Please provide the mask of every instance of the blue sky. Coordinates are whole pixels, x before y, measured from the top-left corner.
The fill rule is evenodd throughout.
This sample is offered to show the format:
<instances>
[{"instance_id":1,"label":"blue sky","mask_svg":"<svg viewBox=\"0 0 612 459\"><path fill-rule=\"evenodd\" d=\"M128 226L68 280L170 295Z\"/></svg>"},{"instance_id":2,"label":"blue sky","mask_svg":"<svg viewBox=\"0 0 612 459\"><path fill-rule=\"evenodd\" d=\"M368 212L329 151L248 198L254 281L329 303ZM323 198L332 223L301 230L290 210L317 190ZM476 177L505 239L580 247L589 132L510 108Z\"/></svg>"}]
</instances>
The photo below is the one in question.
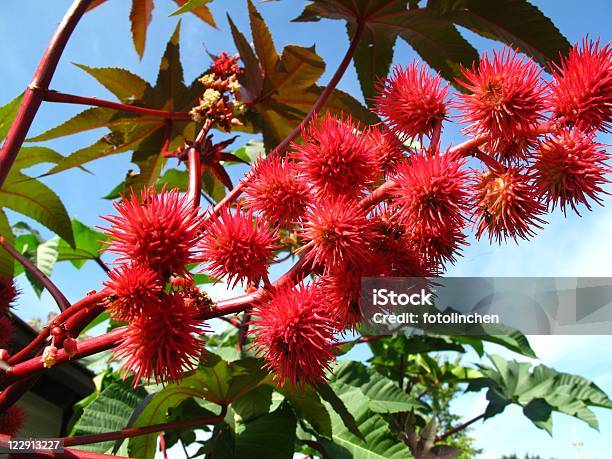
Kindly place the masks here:
<instances>
[{"instance_id":1,"label":"blue sky","mask_svg":"<svg viewBox=\"0 0 612 459\"><path fill-rule=\"evenodd\" d=\"M571 214L566 220L558 211L548 217L549 224L532 241L496 246L470 239L471 245L449 274L456 275L511 276L612 276L612 244L608 241L612 231L612 200L608 196L605 207L596 207L579 218ZM167 16L175 7L169 0L157 0L144 59L140 61L132 47L128 19L130 1L110 0L81 21L67 48L51 86L55 90L111 99L111 95L71 62L102 67L124 67L154 82L163 49L178 20ZM508 409L506 413L480 426L474 432L478 446L485 449L484 458L497 458L503 453L536 453L548 458L612 458L612 414L599 410L601 434L570 418L555 415L554 439L537 429L517 410ZM5 64L0 72L0 105L21 93L28 82L49 39L71 0L3 0L0 4L0 35L4 43L0 50L0 61ZM129 165L129 154L123 154L92 163L88 166L94 176L74 169L43 180L62 196L70 215L92 226L103 224L97 215L111 212L110 202L99 199L122 180ZM270 26L278 49L287 44L313 45L328 64L322 82L330 78L347 45L344 25L338 21L323 21L319 23L289 24L288 20L300 14L304 1L258 2L258 7ZM532 343L542 362L562 370L581 374L592 379L612 395L612 336L590 337L532 337ZM541 0L533 2L548 15L573 43L588 35L610 41L609 19L612 15L612 3L608 0ZM218 31L189 16L184 16L181 39L181 49L186 80L190 81L209 65L206 52L234 51L225 17L228 1L216 0L211 6L220 27ZM105 278L100 269L92 263L79 271L66 262L56 267L52 277L72 301L78 300L89 289L98 287ZM30 132L37 134L64 121L85 107L55 104L43 105ZM23 292L18 313L25 318L43 316L55 307L46 293L40 301L20 278ZM47 143L65 155L98 139L102 131L85 133ZM468 395L455 405L457 412L468 417L483 411L483 395ZM233 0L230 13L240 29L247 30L246 2ZM361 94L352 65L338 87L355 95ZM394 62L408 65L417 55L404 43L397 43ZM457 125L447 124L443 136L445 143L459 143L462 138ZM493 44L466 31L461 31L481 50L490 48ZM219 298L225 294L223 286L216 286L213 293ZM584 444L580 453L572 444L577 438ZM612 136L599 139L609 145ZM22 218L10 213L13 222Z\"/></svg>"}]
</instances>

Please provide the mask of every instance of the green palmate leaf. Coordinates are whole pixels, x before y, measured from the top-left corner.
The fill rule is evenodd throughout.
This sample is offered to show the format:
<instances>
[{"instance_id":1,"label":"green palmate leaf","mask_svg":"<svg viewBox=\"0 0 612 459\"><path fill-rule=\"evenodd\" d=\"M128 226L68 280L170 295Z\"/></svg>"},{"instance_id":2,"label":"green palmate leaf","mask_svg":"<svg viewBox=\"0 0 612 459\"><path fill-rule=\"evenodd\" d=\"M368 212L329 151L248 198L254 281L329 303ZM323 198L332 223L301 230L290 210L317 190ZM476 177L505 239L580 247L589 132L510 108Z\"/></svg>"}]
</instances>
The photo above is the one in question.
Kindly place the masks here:
<instances>
[{"instance_id":1,"label":"green palmate leaf","mask_svg":"<svg viewBox=\"0 0 612 459\"><path fill-rule=\"evenodd\" d=\"M38 245L31 259L34 265L38 267L47 277L51 276L53 268L57 260L58 254L58 248L59 238L56 236ZM40 297L45 287L27 270L26 275L36 294Z\"/></svg>"},{"instance_id":2,"label":"green palmate leaf","mask_svg":"<svg viewBox=\"0 0 612 459\"><path fill-rule=\"evenodd\" d=\"M326 449L330 457L339 458L368 459L409 459L413 457L406 446L390 431L388 422L380 415L373 412L369 409L369 401L365 399L361 390L356 387L347 384L337 383L334 388L340 399L350 412L359 426L362 436L357 436L347 428L341 417L336 412L330 410L332 421L332 442L321 438L320 441Z\"/></svg>"},{"instance_id":3,"label":"green palmate leaf","mask_svg":"<svg viewBox=\"0 0 612 459\"><path fill-rule=\"evenodd\" d=\"M117 380L100 392L94 401L85 408L81 417L76 424L73 430L73 435L80 435L97 434L124 429L127 425L134 410L141 401L145 399L147 393L141 388L132 388L131 380L125 381ZM104 453L113 448L114 442L110 441L80 447L80 448L99 453Z\"/></svg>"},{"instance_id":4,"label":"green palmate leaf","mask_svg":"<svg viewBox=\"0 0 612 459\"><path fill-rule=\"evenodd\" d=\"M237 29L230 18L230 25L235 42L245 67L245 73L240 81L245 90L245 102L252 103L252 109L247 114L247 121L263 132L266 148L272 148L283 140L299 123L309 111L324 89L316 84L325 69L325 64L313 49L290 45L285 48L279 57L272 41L270 33L263 20L253 5L249 3L249 13L255 53L244 36ZM356 119L370 123L376 121L376 117L347 94L334 89L324 108L334 113L350 112Z\"/></svg>"},{"instance_id":5,"label":"green palmate leaf","mask_svg":"<svg viewBox=\"0 0 612 459\"><path fill-rule=\"evenodd\" d=\"M75 267L79 269L85 264L87 260L93 260L99 257L106 246L104 243L108 238L104 233L97 231L87 226L74 218L72 221L72 227L75 240L75 248L70 247L70 245L63 240L59 241L58 250L58 261L70 261Z\"/></svg>"},{"instance_id":6,"label":"green palmate leaf","mask_svg":"<svg viewBox=\"0 0 612 459\"><path fill-rule=\"evenodd\" d=\"M0 279L11 279L14 274L14 262L13 257L4 250L0 248ZM0 234L9 244L14 245L14 238L12 230L6 215L4 211L0 209Z\"/></svg>"},{"instance_id":7,"label":"green palmate leaf","mask_svg":"<svg viewBox=\"0 0 612 459\"><path fill-rule=\"evenodd\" d=\"M345 361L338 364L334 369L335 378L331 381L334 386L338 383L355 387L360 390L368 403L368 407L371 411L379 413L387 413L408 412L422 409L427 407L424 404L410 397L393 381L361 363L353 361Z\"/></svg>"},{"instance_id":8,"label":"green palmate leaf","mask_svg":"<svg viewBox=\"0 0 612 459\"><path fill-rule=\"evenodd\" d=\"M259 417L247 423L238 425L235 432L226 426L216 432L215 437L208 443L214 454L215 459L248 459L255 458L278 459L292 459L295 446L297 421L294 414L290 408L284 404L274 411Z\"/></svg>"},{"instance_id":9,"label":"green palmate leaf","mask_svg":"<svg viewBox=\"0 0 612 459\"><path fill-rule=\"evenodd\" d=\"M12 169L18 171L42 163L50 163L57 164L65 158L61 154L47 147L35 146L33 147L23 147L21 148L13 165Z\"/></svg>"},{"instance_id":10,"label":"green palmate leaf","mask_svg":"<svg viewBox=\"0 0 612 459\"><path fill-rule=\"evenodd\" d=\"M207 354L206 361L197 372L177 383L171 383L146 401L145 406L133 423L135 427L165 422L168 410L176 407L188 398L203 399L218 405L228 405L262 384L267 375L261 368L260 362L255 359L244 359L229 363L214 354ZM129 443L130 455L141 458L152 458L155 453L157 434L132 438Z\"/></svg>"},{"instance_id":11,"label":"green palmate leaf","mask_svg":"<svg viewBox=\"0 0 612 459\"><path fill-rule=\"evenodd\" d=\"M134 100L141 100L146 90L150 90L150 84L138 76L127 70L120 68L95 68L80 64L74 64L88 73L119 99L123 102L128 102Z\"/></svg>"},{"instance_id":12,"label":"green palmate leaf","mask_svg":"<svg viewBox=\"0 0 612 459\"><path fill-rule=\"evenodd\" d=\"M570 44L549 18L544 15L539 9L526 0L501 0L494 2L487 0L429 0L427 7L434 10L444 18L469 29L485 37L511 44L532 57L547 70L549 61L558 61L560 57L569 51Z\"/></svg>"},{"instance_id":13,"label":"green palmate leaf","mask_svg":"<svg viewBox=\"0 0 612 459\"><path fill-rule=\"evenodd\" d=\"M559 372L543 365L532 367L532 364L513 361L508 361L499 356L490 356L493 367L481 365L480 370L484 377L471 381L467 389L473 391L488 387L487 398L489 402L485 414L487 418L499 414L509 405L513 403L523 407L524 414L537 426L551 432L552 428L552 410L564 413L582 420L594 428L598 427L597 419L589 407L595 406L612 409L612 402L602 390L590 381L578 376Z\"/></svg>"},{"instance_id":14,"label":"green palmate leaf","mask_svg":"<svg viewBox=\"0 0 612 459\"><path fill-rule=\"evenodd\" d=\"M323 18L347 20L349 37L354 36L358 23L364 23L364 38L357 48L354 60L364 96L369 99L373 96L376 79L387 76L392 59L393 49L397 36L401 37L417 51L425 61L447 79L453 81L459 74L459 65L469 65L478 59L478 53L460 34L450 21L441 17L437 12L423 8L408 10L408 0L397 0L393 1L381 0L366 1L336 0L316 0L309 3L302 14L294 21L317 21Z\"/></svg>"},{"instance_id":15,"label":"green palmate leaf","mask_svg":"<svg viewBox=\"0 0 612 459\"><path fill-rule=\"evenodd\" d=\"M272 395L273 389L269 386L259 386L238 399L232 404L233 411L240 417L242 421L247 421L263 415L269 412L272 401Z\"/></svg>"},{"instance_id":16,"label":"green palmate leaf","mask_svg":"<svg viewBox=\"0 0 612 459\"><path fill-rule=\"evenodd\" d=\"M11 101L6 104L0 108L0 141L5 138L16 115L22 100L24 94L21 94Z\"/></svg>"},{"instance_id":17,"label":"green palmate leaf","mask_svg":"<svg viewBox=\"0 0 612 459\"><path fill-rule=\"evenodd\" d=\"M182 191L187 191L188 187L188 172L175 169L167 169L164 173L160 178L156 184L156 188L158 192L165 186L169 189L178 189Z\"/></svg>"},{"instance_id":18,"label":"green palmate leaf","mask_svg":"<svg viewBox=\"0 0 612 459\"><path fill-rule=\"evenodd\" d=\"M301 390L287 385L278 389L292 406L298 415L308 421L318 434L331 439L332 431L331 420L329 412L322 402L318 394L312 387L308 386Z\"/></svg>"},{"instance_id":19,"label":"green palmate leaf","mask_svg":"<svg viewBox=\"0 0 612 459\"><path fill-rule=\"evenodd\" d=\"M58 196L49 188L41 182L14 170L9 176L0 190L0 207L9 208L33 219L50 229L71 245L75 244L71 223L65 208Z\"/></svg>"},{"instance_id":20,"label":"green palmate leaf","mask_svg":"<svg viewBox=\"0 0 612 459\"><path fill-rule=\"evenodd\" d=\"M233 154L247 163L251 163L262 157L266 156L265 148L262 142L258 140L249 140L244 146L239 148L233 152Z\"/></svg>"},{"instance_id":21,"label":"green palmate leaf","mask_svg":"<svg viewBox=\"0 0 612 459\"><path fill-rule=\"evenodd\" d=\"M335 414L339 417L346 428L352 435L363 439L363 435L360 430L358 422L345 404L342 398L336 393L336 389L341 389L345 387L342 383L339 383L333 387L329 384L319 384L316 389L321 398L326 401L333 410ZM360 391L355 388L355 391Z\"/></svg>"},{"instance_id":22,"label":"green palmate leaf","mask_svg":"<svg viewBox=\"0 0 612 459\"><path fill-rule=\"evenodd\" d=\"M204 171L202 179L202 185L203 191L215 201L215 202L219 202L226 195L225 187L221 181L208 169Z\"/></svg>"}]
</instances>

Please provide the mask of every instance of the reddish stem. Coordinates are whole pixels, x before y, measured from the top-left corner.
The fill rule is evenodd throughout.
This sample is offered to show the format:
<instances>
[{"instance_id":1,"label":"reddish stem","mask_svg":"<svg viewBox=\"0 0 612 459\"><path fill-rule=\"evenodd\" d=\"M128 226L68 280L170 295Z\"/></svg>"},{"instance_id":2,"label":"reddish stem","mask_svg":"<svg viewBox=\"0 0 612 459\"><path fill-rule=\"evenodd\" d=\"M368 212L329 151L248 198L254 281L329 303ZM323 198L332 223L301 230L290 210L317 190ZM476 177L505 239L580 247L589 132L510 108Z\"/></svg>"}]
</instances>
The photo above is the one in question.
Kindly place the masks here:
<instances>
[{"instance_id":1,"label":"reddish stem","mask_svg":"<svg viewBox=\"0 0 612 459\"><path fill-rule=\"evenodd\" d=\"M393 197L393 193L397 186L395 182L391 181L387 181L381 185L361 200L359 204L362 209L367 211L381 202L385 200Z\"/></svg>"},{"instance_id":2,"label":"reddish stem","mask_svg":"<svg viewBox=\"0 0 612 459\"><path fill-rule=\"evenodd\" d=\"M5 240L4 237L0 236L0 244L9 254L23 265L49 292L62 312L66 310L70 307L70 303L56 285L36 266L29 260L20 253Z\"/></svg>"},{"instance_id":3,"label":"reddish stem","mask_svg":"<svg viewBox=\"0 0 612 459\"><path fill-rule=\"evenodd\" d=\"M82 445L108 441L118 440L170 430L178 430L198 427L204 425L217 424L223 422L227 409L224 405L221 412L218 416L212 416L186 420L176 421L139 427L134 427L112 432L64 438L64 445L69 446Z\"/></svg>"},{"instance_id":4,"label":"reddish stem","mask_svg":"<svg viewBox=\"0 0 612 459\"><path fill-rule=\"evenodd\" d=\"M88 339L78 344L78 348L77 352L72 358L62 349L58 349L55 365L85 357L113 348L121 341L126 331L126 327L120 327L108 333ZM6 371L5 383L9 384L23 378L34 376L44 371L45 368L39 356L33 358L18 364Z\"/></svg>"},{"instance_id":5,"label":"reddish stem","mask_svg":"<svg viewBox=\"0 0 612 459\"><path fill-rule=\"evenodd\" d=\"M18 454L20 459L31 458L48 458L71 459L127 459L121 456L108 455L75 449L65 448L63 453L50 451L44 451L42 450L35 453ZM4 434L0 434L0 444L4 443L13 438Z\"/></svg>"},{"instance_id":6,"label":"reddish stem","mask_svg":"<svg viewBox=\"0 0 612 459\"><path fill-rule=\"evenodd\" d=\"M100 99L93 97L87 97L64 93L52 90L45 90L43 93L43 100L49 102L85 105L114 109L120 111L171 120L191 120L190 114L186 112L174 112L148 108Z\"/></svg>"},{"instance_id":7,"label":"reddish stem","mask_svg":"<svg viewBox=\"0 0 612 459\"><path fill-rule=\"evenodd\" d=\"M63 18L49 44L35 72L32 80L25 92L16 116L0 152L0 187L4 183L29 130L37 112L43 100L43 91L47 90L67 42L79 21L93 0L75 0Z\"/></svg>"},{"instance_id":8,"label":"reddish stem","mask_svg":"<svg viewBox=\"0 0 612 459\"><path fill-rule=\"evenodd\" d=\"M109 294L109 290L105 289L97 293L87 296L67 309L67 310L61 313L49 324L41 331L37 337L24 348L10 358L8 362L10 365L14 365L38 350L48 337L52 326L56 324L62 324L69 318L76 313L87 307L98 303L106 298Z\"/></svg>"},{"instance_id":9,"label":"reddish stem","mask_svg":"<svg viewBox=\"0 0 612 459\"><path fill-rule=\"evenodd\" d=\"M304 126L308 124L315 115L325 104L346 71L352 59L365 28L365 21L362 20L358 22L355 34L345 55L339 66L327 85L313 105L311 109L302 121L293 130L270 154L280 154L288 147L290 143L300 135ZM242 192L246 182L242 179L213 209L212 214L217 214L221 209L234 201Z\"/></svg>"},{"instance_id":10,"label":"reddish stem","mask_svg":"<svg viewBox=\"0 0 612 459\"><path fill-rule=\"evenodd\" d=\"M200 152L199 148L191 147L188 151L188 166L189 174L188 197L188 201L192 204L194 208L198 208L200 204L202 175Z\"/></svg>"},{"instance_id":11,"label":"reddish stem","mask_svg":"<svg viewBox=\"0 0 612 459\"><path fill-rule=\"evenodd\" d=\"M438 121L435 125L433 130L431 139L429 147L430 153L431 155L435 152L439 151L442 127L442 121Z\"/></svg>"},{"instance_id":12,"label":"reddish stem","mask_svg":"<svg viewBox=\"0 0 612 459\"><path fill-rule=\"evenodd\" d=\"M436 442L444 441L448 437L457 433L463 430L484 417L485 413L479 415L453 428L448 431L441 434L436 437Z\"/></svg>"},{"instance_id":13,"label":"reddish stem","mask_svg":"<svg viewBox=\"0 0 612 459\"><path fill-rule=\"evenodd\" d=\"M238 313L246 310L255 302L261 299L261 297L271 289L261 289L253 293L244 295L231 299L221 301L217 303L215 308L203 314L203 319L209 319ZM294 266L276 281L271 285L276 288L291 283L296 284L302 280L308 273L308 266L302 257Z\"/></svg>"}]
</instances>

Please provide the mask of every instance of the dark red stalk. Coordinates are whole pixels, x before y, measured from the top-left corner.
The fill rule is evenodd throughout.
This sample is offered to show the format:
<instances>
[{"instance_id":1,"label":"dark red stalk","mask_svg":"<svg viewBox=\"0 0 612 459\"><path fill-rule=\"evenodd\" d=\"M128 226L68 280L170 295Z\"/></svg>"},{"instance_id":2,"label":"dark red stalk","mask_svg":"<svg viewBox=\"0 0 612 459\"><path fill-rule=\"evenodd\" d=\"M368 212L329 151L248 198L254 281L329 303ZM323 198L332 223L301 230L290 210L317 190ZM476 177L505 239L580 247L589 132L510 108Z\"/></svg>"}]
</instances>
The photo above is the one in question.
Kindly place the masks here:
<instances>
[{"instance_id":1,"label":"dark red stalk","mask_svg":"<svg viewBox=\"0 0 612 459\"><path fill-rule=\"evenodd\" d=\"M0 188L4 182L26 137L37 112L43 100L43 92L47 90L67 42L78 22L93 0L75 0L63 18L49 44L34 74L32 81L26 90L14 121L10 128L0 153Z\"/></svg>"},{"instance_id":2,"label":"dark red stalk","mask_svg":"<svg viewBox=\"0 0 612 459\"><path fill-rule=\"evenodd\" d=\"M306 126L315 115L325 104L346 71L352 59L358 44L363 34L365 27L365 21L360 21L358 25L349 47L343 59L327 85L313 105L310 111L300 123L293 130L270 154L279 154L283 153L290 143L300 135L304 126ZM242 179L213 209L213 214L216 214L225 206L232 203L242 192L246 182Z\"/></svg>"},{"instance_id":3,"label":"dark red stalk","mask_svg":"<svg viewBox=\"0 0 612 459\"><path fill-rule=\"evenodd\" d=\"M36 266L29 260L20 253L5 240L4 237L0 236L0 244L9 254L23 265L25 269L29 271L49 292L62 312L66 310L70 307L70 303L56 285Z\"/></svg>"},{"instance_id":4,"label":"dark red stalk","mask_svg":"<svg viewBox=\"0 0 612 459\"><path fill-rule=\"evenodd\" d=\"M435 152L439 151L442 127L442 121L438 121L435 125L433 131L429 147L430 154L433 154Z\"/></svg>"},{"instance_id":5,"label":"dark red stalk","mask_svg":"<svg viewBox=\"0 0 612 459\"><path fill-rule=\"evenodd\" d=\"M188 166L189 174L188 197L188 201L192 204L194 208L198 208L200 204L202 175L200 152L199 148L191 147L188 151Z\"/></svg>"},{"instance_id":6,"label":"dark red stalk","mask_svg":"<svg viewBox=\"0 0 612 459\"><path fill-rule=\"evenodd\" d=\"M497 171L503 171L507 169L498 161L489 155L478 148L474 148L473 155L485 164L489 169Z\"/></svg>"},{"instance_id":7,"label":"dark red stalk","mask_svg":"<svg viewBox=\"0 0 612 459\"><path fill-rule=\"evenodd\" d=\"M216 304L216 307L203 314L202 319L209 319L238 313L246 310L255 302L262 298L263 295L271 289L261 289L253 293L226 300L221 301ZM302 258L287 272L272 284L273 287L279 287L288 283L298 284L308 273L308 266Z\"/></svg>"},{"instance_id":8,"label":"dark red stalk","mask_svg":"<svg viewBox=\"0 0 612 459\"><path fill-rule=\"evenodd\" d=\"M75 449L65 448L63 453L48 451L40 451L36 453L27 453L18 455L19 459L32 458L48 458L71 459L126 459L125 457L119 456L108 455ZM0 442L5 442L11 439L8 435L0 434Z\"/></svg>"},{"instance_id":9,"label":"dark red stalk","mask_svg":"<svg viewBox=\"0 0 612 459\"><path fill-rule=\"evenodd\" d=\"M85 357L110 349L116 346L121 340L126 331L126 327L120 327L108 333L88 339L79 343L77 352L72 358L62 349L58 349L55 365ZM40 357L37 356L33 358L25 361L14 366L6 372L5 382L9 384L23 378L34 376L46 370Z\"/></svg>"},{"instance_id":10,"label":"dark red stalk","mask_svg":"<svg viewBox=\"0 0 612 459\"><path fill-rule=\"evenodd\" d=\"M37 337L24 348L14 355L8 361L9 365L14 365L38 350L48 337L52 326L56 324L62 324L69 318L76 313L89 306L94 305L105 299L109 294L108 290L105 289L101 291L85 297L81 300L70 307L65 311L61 313L49 324L41 331Z\"/></svg>"},{"instance_id":11,"label":"dark red stalk","mask_svg":"<svg viewBox=\"0 0 612 459\"><path fill-rule=\"evenodd\" d=\"M47 90L43 92L43 100L49 102L85 105L114 109L120 111L171 120L191 120L190 114L186 112L173 112L136 106L117 102L109 101L92 97L87 97L58 92L53 90Z\"/></svg>"},{"instance_id":12,"label":"dark red stalk","mask_svg":"<svg viewBox=\"0 0 612 459\"><path fill-rule=\"evenodd\" d=\"M448 437L457 433L463 430L484 417L485 413L479 415L453 428L448 431L441 434L436 437L436 442L444 441Z\"/></svg>"},{"instance_id":13,"label":"dark red stalk","mask_svg":"<svg viewBox=\"0 0 612 459\"><path fill-rule=\"evenodd\" d=\"M378 187L368 195L361 200L359 204L362 209L367 211L381 202L385 200L393 197L393 192L397 186L396 182L391 181L387 181Z\"/></svg>"},{"instance_id":14,"label":"dark red stalk","mask_svg":"<svg viewBox=\"0 0 612 459\"><path fill-rule=\"evenodd\" d=\"M139 436L170 430L189 429L205 425L217 424L223 422L227 409L224 405L221 412L218 416L205 417L146 426L129 428L113 432L72 437L64 437L64 445L69 446L82 445L117 440Z\"/></svg>"}]
</instances>

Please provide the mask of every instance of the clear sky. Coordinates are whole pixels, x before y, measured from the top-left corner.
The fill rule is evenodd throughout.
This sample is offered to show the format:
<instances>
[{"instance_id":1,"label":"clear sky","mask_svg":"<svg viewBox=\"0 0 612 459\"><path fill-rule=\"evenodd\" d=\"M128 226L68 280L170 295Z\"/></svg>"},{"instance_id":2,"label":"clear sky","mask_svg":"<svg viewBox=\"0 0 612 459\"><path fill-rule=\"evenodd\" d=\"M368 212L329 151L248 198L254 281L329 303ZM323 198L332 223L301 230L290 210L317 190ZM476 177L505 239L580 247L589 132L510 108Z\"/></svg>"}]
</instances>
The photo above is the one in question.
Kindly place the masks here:
<instances>
[{"instance_id":1,"label":"clear sky","mask_svg":"<svg viewBox=\"0 0 612 459\"><path fill-rule=\"evenodd\" d=\"M612 276L612 244L612 199L607 198L605 207L596 207L579 218L572 215L566 219L558 212L550 216L548 226L531 241L500 246L474 241L449 274L455 275L512 276ZM130 1L110 0L81 21L67 48L51 86L60 91L112 99L108 92L70 62L102 67L124 67L154 82L163 49L178 20L167 16L175 7L169 0L157 0L144 59L140 62L131 44L128 19ZM601 434L572 418L556 414L553 438L535 428L516 408L505 413L475 428L476 445L485 449L482 457L495 459L504 453L533 453L548 458L612 458L612 413L598 410ZM4 104L22 91L28 82L49 39L72 0L1 0L0 5L0 61L4 63L0 73L0 104ZM111 212L110 202L99 199L122 180L129 166L129 154L123 154L88 164L93 176L74 169L43 180L62 196L70 215L92 226L103 224L97 215ZM328 80L348 45L343 22L326 20L319 23L289 24L289 20L299 14L305 1L285 0L278 2L258 2L257 6L270 26L278 49L287 44L314 45L328 64L323 80ZM612 395L612 335L597 337L532 337L532 343L541 361L556 368L589 377ZM227 8L241 30L247 30L246 2L242 0L216 0L211 6L221 30L215 30L192 17L184 16L181 38L181 49L186 78L189 82L209 65L206 52L234 51L225 16ZM573 43L587 34L607 42L611 39L609 22L612 15L612 2L608 0L539 0L533 2L549 16ZM56 267L52 277L72 301L79 300L87 290L98 287L104 278L100 269L93 263L78 271L67 262ZM42 106L30 134L38 134L78 113L83 107L50 104ZM46 293L40 301L21 278L23 293L18 312L22 317L45 316L54 306ZM102 134L99 130L48 142L49 146L66 155L97 140ZM482 412L485 402L483 394L465 396L454 408L467 418ZM418 56L404 43L397 43L393 62L407 64ZM351 65L339 87L355 95L360 94L355 72ZM459 143L462 138L456 125L447 124L443 135L445 143ZM464 34L482 51L495 45L464 30ZM223 286L216 286L213 293L218 296L223 294ZM611 144L612 136L601 136L600 141ZM11 213L13 223L23 218ZM580 449L572 445L578 441L584 444ZM237 176L243 171L237 168L232 175Z\"/></svg>"}]
</instances>

